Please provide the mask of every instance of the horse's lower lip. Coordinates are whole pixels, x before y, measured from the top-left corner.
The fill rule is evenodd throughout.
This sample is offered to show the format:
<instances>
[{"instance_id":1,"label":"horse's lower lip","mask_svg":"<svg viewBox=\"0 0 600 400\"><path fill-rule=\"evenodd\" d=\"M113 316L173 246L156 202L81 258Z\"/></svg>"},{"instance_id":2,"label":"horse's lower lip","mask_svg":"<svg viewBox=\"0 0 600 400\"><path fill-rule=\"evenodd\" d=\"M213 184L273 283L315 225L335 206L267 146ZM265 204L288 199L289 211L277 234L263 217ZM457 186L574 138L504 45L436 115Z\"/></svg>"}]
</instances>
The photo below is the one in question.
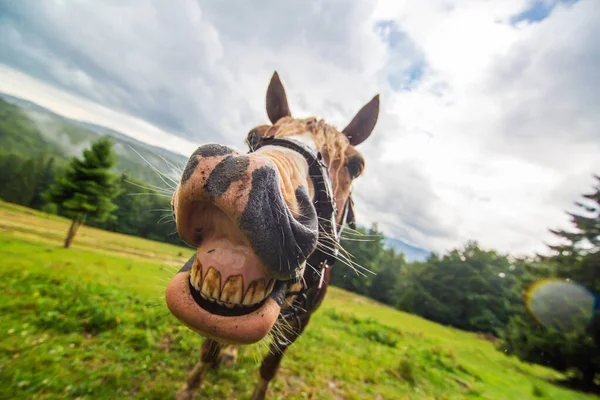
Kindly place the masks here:
<instances>
[{"instance_id":1,"label":"horse's lower lip","mask_svg":"<svg viewBox=\"0 0 600 400\"><path fill-rule=\"evenodd\" d=\"M266 336L274 324L280 312L280 305L270 297L266 299L261 307L247 314L236 316L224 316L211 313L199 306L192 296L189 285L189 271L177 273L168 284L165 295L168 308L179 320L191 329L206 337L216 340L222 343L235 344L249 344L258 342Z\"/></svg>"}]
</instances>

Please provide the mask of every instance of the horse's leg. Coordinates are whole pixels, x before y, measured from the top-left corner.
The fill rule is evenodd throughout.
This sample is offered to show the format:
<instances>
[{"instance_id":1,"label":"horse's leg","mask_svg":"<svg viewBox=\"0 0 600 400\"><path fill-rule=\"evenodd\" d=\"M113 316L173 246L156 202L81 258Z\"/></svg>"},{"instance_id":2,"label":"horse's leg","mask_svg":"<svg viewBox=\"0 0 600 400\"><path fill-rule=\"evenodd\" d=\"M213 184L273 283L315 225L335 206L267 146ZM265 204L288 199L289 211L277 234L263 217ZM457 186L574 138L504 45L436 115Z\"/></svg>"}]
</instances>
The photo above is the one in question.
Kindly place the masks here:
<instances>
[{"instance_id":1,"label":"horse's leg","mask_svg":"<svg viewBox=\"0 0 600 400\"><path fill-rule=\"evenodd\" d=\"M283 318L275 323L282 324L286 328L280 328L276 330L274 340L270 346L270 352L263 360L260 369L260 378L252 396L252 400L264 400L270 382L278 372L283 355L287 349L302 333L309 322L311 315L320 303L311 298L310 307L306 307L306 303L302 308L305 310L294 318ZM321 300L324 295L325 291L320 291Z\"/></svg>"},{"instance_id":2,"label":"horse's leg","mask_svg":"<svg viewBox=\"0 0 600 400\"><path fill-rule=\"evenodd\" d=\"M260 378L252 396L252 400L264 400L270 382L276 374L279 368L281 360L287 347L280 347L274 343L270 347L270 352L263 360L260 369Z\"/></svg>"},{"instance_id":3,"label":"horse's leg","mask_svg":"<svg viewBox=\"0 0 600 400\"><path fill-rule=\"evenodd\" d=\"M199 387L208 368L217 368L219 361L219 354L223 345L211 339L206 339L203 343L201 349L201 354L200 361L195 366L189 375L186 384L175 394L175 400L192 400L196 391Z\"/></svg>"},{"instance_id":4,"label":"horse's leg","mask_svg":"<svg viewBox=\"0 0 600 400\"><path fill-rule=\"evenodd\" d=\"M219 357L219 363L227 367L232 367L236 363L238 352L238 345L229 345L223 349L222 349L221 353Z\"/></svg>"}]
</instances>

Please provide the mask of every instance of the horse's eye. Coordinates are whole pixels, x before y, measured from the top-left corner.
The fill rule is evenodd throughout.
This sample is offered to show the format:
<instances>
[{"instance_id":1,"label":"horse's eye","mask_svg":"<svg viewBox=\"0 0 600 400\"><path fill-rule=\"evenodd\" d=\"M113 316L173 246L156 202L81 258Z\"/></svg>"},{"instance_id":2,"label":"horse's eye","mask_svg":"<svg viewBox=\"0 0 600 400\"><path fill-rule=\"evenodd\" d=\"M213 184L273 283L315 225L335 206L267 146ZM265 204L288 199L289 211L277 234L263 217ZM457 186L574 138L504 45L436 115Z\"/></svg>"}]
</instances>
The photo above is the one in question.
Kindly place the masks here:
<instances>
[{"instance_id":1,"label":"horse's eye","mask_svg":"<svg viewBox=\"0 0 600 400\"><path fill-rule=\"evenodd\" d=\"M345 166L349 173L352 179L353 179L359 176L362 172L363 168L363 164L358 160L350 160Z\"/></svg>"},{"instance_id":2,"label":"horse's eye","mask_svg":"<svg viewBox=\"0 0 600 400\"><path fill-rule=\"evenodd\" d=\"M258 140L259 136L258 131L255 129L254 129L250 131L247 136L247 143L252 147L254 147L256 144Z\"/></svg>"}]
</instances>

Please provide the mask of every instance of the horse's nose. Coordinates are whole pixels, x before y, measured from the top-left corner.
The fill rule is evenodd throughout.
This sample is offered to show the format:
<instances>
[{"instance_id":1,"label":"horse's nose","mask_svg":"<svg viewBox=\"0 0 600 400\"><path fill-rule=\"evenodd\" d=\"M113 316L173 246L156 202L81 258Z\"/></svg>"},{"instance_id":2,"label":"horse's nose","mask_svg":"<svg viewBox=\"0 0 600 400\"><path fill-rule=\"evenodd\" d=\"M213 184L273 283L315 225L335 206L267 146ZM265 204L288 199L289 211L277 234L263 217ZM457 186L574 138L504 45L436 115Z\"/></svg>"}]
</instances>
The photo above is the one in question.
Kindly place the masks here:
<instances>
[{"instance_id":1,"label":"horse's nose","mask_svg":"<svg viewBox=\"0 0 600 400\"><path fill-rule=\"evenodd\" d=\"M221 161L226 157L236 152L234 150L226 146L215 144L208 144L199 147L189 158L182 175L180 184L184 186L196 171L200 161L206 162L212 160L217 161ZM206 171L206 167L201 171L204 178L207 171Z\"/></svg>"},{"instance_id":2,"label":"horse's nose","mask_svg":"<svg viewBox=\"0 0 600 400\"><path fill-rule=\"evenodd\" d=\"M318 224L315 210L305 187L298 186L294 193L286 193L285 196L294 197L287 200L282 192L282 178L276 164L267 157L256 154L244 154L222 145L208 144L198 148L189 159L182 176L178 194L178 228L180 232L194 230L193 226L186 227L185 211L199 202L207 202L216 206L227 214L234 222L248 240L254 251L276 279L289 279L297 276L299 271L306 259L315 249L318 237ZM287 204L298 204L297 219L287 205Z\"/></svg>"}]
</instances>

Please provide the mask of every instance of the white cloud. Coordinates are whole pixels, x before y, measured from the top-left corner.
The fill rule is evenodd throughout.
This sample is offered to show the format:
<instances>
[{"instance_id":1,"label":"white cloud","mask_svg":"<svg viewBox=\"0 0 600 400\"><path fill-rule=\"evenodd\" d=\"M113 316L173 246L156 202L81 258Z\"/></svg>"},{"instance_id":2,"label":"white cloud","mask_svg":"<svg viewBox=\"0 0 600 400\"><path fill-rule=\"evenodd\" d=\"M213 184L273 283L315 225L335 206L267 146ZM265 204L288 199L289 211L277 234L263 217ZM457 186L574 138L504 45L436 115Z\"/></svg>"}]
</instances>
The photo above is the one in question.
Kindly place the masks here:
<instances>
[{"instance_id":1,"label":"white cloud","mask_svg":"<svg viewBox=\"0 0 600 400\"><path fill-rule=\"evenodd\" d=\"M190 141L170 134L138 118L112 110L93 102L54 87L4 65L0 64L0 75L4 78L0 83L0 91L14 96L32 100L37 104L54 112L70 118L95 123L125 133L138 140L156 146L162 147L181 154L188 156L195 150L196 146Z\"/></svg>"},{"instance_id":2,"label":"white cloud","mask_svg":"<svg viewBox=\"0 0 600 400\"><path fill-rule=\"evenodd\" d=\"M393 168L394 160L410 160L429 181L424 183L437 195L428 208L444 209L443 216L437 219L439 223L453 226L455 234L440 238L425 238L434 249L446 248L469 238L478 239L484 245L515 253L544 250L544 241L549 240L548 227L565 226L566 219L563 212L582 191L587 191L592 182L591 174L599 170L600 115L589 111L599 109L598 46L592 42L600 25L593 15L598 15L598 3L583 1L570 7L558 5L549 18L536 24L513 27L508 20L529 5L524 2L506 2L498 8L496 2L465 2L443 7L412 3L381 12L389 19L391 13L410 37L420 46L428 65L428 71L415 90L397 94L394 99L395 112L402 125L401 133L396 133L381 161L381 172ZM416 229L403 236L423 245L422 230ZM400 203L395 211L391 206L381 220L387 221L402 208ZM365 197L370 193L370 187L365 187ZM561 32L559 41L555 32Z\"/></svg>"},{"instance_id":3,"label":"white cloud","mask_svg":"<svg viewBox=\"0 0 600 400\"><path fill-rule=\"evenodd\" d=\"M44 85L13 73L13 87L50 103L56 95L55 110L96 117L94 121L156 143L162 142L187 154L194 149L190 142L219 141L240 148L247 129L265 121L264 96L270 74L278 69L288 93L293 113L298 116L319 115L342 128L359 108L375 94L381 92L382 110L374 136L361 147L368 161L366 173L355 185L359 221L363 223L379 222L386 233L422 247L440 251L474 238L485 246L515 253L543 250L548 228L566 224L563 210L592 183L591 174L599 172L600 55L594 38L600 37L599 5L593 0L583 0L571 5L559 5L541 22L512 24L510 19L532 5L532 0L509 0L501 2L443 1L413 2L391 1L369 2L235 2L231 9L217 2L178 2L177 8L166 2L100 3L91 1L66 4L23 1L0 21L0 45L7 50L0 61L45 81ZM378 20L391 22L383 30L374 28ZM171 141L169 133L188 140ZM406 90L396 91L398 80Z\"/></svg>"}]
</instances>

